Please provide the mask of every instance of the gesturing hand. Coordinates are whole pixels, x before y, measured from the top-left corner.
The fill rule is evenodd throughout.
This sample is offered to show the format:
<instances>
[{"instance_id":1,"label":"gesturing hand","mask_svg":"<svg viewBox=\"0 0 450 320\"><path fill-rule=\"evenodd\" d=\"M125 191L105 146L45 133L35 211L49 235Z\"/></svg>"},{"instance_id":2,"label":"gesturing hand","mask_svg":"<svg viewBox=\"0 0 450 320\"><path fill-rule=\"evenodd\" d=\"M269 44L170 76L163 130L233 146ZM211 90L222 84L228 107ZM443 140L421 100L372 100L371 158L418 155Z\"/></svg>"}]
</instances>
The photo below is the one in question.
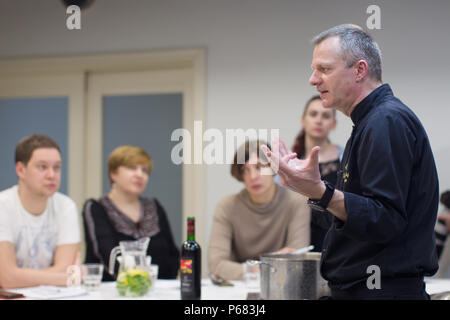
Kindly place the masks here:
<instances>
[{"instance_id":1,"label":"gesturing hand","mask_svg":"<svg viewBox=\"0 0 450 320\"><path fill-rule=\"evenodd\" d=\"M265 145L261 146L262 149L269 161L273 170L279 174L281 185L285 186L294 191L314 199L320 199L324 193L325 187L321 180L319 169L319 164L318 155L320 148L317 146L313 148L309 157L304 160L297 159L297 155L289 150L284 140L275 137L272 142L272 151Z\"/></svg>"}]
</instances>

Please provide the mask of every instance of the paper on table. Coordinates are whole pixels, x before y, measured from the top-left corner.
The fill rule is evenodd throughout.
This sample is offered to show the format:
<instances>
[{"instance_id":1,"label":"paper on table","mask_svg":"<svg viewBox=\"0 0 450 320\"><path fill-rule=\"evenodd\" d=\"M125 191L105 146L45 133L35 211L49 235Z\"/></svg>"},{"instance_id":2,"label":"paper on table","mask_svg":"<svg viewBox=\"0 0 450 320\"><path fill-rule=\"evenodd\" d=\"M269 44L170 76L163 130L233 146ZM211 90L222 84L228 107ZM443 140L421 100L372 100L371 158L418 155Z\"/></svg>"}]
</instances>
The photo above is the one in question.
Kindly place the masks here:
<instances>
[{"instance_id":1,"label":"paper on table","mask_svg":"<svg viewBox=\"0 0 450 320\"><path fill-rule=\"evenodd\" d=\"M426 290L427 294L434 294L443 292L447 291L450 291L450 279L430 278L425 278Z\"/></svg>"},{"instance_id":2,"label":"paper on table","mask_svg":"<svg viewBox=\"0 0 450 320\"><path fill-rule=\"evenodd\" d=\"M87 291L80 286L65 287L49 286L39 286L37 287L33 287L20 289L16 289L13 291L23 294L25 297L35 299L57 299L77 296L86 295Z\"/></svg>"}]
</instances>

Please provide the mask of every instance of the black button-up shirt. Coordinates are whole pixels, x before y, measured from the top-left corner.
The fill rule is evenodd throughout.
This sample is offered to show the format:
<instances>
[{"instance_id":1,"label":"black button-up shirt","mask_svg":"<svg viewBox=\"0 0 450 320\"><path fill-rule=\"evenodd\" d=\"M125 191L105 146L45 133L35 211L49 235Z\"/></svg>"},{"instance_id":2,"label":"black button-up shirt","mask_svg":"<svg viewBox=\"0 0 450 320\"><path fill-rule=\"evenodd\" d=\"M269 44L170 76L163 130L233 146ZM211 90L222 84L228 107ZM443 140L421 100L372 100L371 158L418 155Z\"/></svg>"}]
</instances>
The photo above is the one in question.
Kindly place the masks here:
<instances>
[{"instance_id":1,"label":"black button-up shirt","mask_svg":"<svg viewBox=\"0 0 450 320\"><path fill-rule=\"evenodd\" d=\"M351 118L354 124L352 134L346 145L338 176L337 189L343 191L345 196L345 206L348 216L345 223L334 216L332 225L325 238L321 269L322 274L334 288L345 289L366 280L372 274L366 269L373 264L381 269L381 278L425 276L433 275L439 269L435 247L434 230L438 207L439 190L437 173L433 156L427 135L419 120L412 111L394 96L389 85L385 84L376 89L358 104L351 114Z\"/></svg>"}]
</instances>

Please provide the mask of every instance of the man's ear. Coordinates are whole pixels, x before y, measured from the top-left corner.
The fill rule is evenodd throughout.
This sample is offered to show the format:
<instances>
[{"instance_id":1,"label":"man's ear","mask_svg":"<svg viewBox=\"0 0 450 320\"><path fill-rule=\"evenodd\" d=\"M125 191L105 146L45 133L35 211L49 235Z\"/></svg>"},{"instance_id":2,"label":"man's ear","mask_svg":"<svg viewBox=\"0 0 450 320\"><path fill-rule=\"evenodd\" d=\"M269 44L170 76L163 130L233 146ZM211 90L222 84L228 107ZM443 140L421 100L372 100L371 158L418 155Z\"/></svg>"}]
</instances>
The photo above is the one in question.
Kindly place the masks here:
<instances>
[{"instance_id":1,"label":"man's ear","mask_svg":"<svg viewBox=\"0 0 450 320\"><path fill-rule=\"evenodd\" d=\"M356 81L357 82L359 82L363 80L367 75L369 71L367 62L364 60L360 60L355 64L354 69L354 70Z\"/></svg>"},{"instance_id":2,"label":"man's ear","mask_svg":"<svg viewBox=\"0 0 450 320\"><path fill-rule=\"evenodd\" d=\"M20 178L23 178L25 173L26 167L23 163L19 161L20 162L16 162L16 166L15 167L17 176Z\"/></svg>"}]
</instances>

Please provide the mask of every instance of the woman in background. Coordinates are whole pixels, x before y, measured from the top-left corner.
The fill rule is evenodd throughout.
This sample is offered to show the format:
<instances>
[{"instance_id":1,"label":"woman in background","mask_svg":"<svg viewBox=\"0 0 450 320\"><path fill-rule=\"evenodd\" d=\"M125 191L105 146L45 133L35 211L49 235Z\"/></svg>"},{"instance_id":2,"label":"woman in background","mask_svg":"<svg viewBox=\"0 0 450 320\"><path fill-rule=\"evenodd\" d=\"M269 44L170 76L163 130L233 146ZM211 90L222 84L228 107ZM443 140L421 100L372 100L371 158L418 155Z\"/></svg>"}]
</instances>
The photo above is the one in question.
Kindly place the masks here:
<instances>
[{"instance_id":1,"label":"woman in background","mask_svg":"<svg viewBox=\"0 0 450 320\"><path fill-rule=\"evenodd\" d=\"M86 244L86 263L102 263L105 267L103 280L114 280L117 274L113 277L107 271L111 250L118 245L120 241L132 241L144 237L150 237L151 239L146 253L152 257L151 263L159 266L158 278L168 279L177 277L179 265L179 251L175 244L169 222L164 209L156 199L141 196L147 185L152 168L152 159L143 149L133 146L120 146L111 153L108 162L108 169L111 186L110 192L97 200L90 199L84 204L83 215Z\"/></svg>"},{"instance_id":2,"label":"woman in background","mask_svg":"<svg viewBox=\"0 0 450 320\"><path fill-rule=\"evenodd\" d=\"M286 252L307 246L310 240L309 227L310 214L305 197L280 186L274 182L274 174L267 161L260 158L260 141L251 141L241 146L235 154L233 163L231 167L231 175L244 185L243 189L237 193L226 197L219 201L214 214L208 252L208 262L210 273L212 279L238 280L243 278L246 259L259 259L260 254L277 251Z\"/></svg>"},{"instance_id":3,"label":"woman in background","mask_svg":"<svg viewBox=\"0 0 450 320\"><path fill-rule=\"evenodd\" d=\"M336 113L335 109L327 109L323 107L319 94L309 99L305 106L301 120L302 129L297 136L292 151L297 153L297 157L300 159L308 158L313 147L320 146L319 157L319 168L322 180L326 180L336 186L337 175L340 159L343 152L342 148L330 142L329 137L330 132L336 128ZM311 210L311 244L315 246L313 251L321 252L324 238L331 224L332 215L328 212L324 213Z\"/></svg>"}]
</instances>

